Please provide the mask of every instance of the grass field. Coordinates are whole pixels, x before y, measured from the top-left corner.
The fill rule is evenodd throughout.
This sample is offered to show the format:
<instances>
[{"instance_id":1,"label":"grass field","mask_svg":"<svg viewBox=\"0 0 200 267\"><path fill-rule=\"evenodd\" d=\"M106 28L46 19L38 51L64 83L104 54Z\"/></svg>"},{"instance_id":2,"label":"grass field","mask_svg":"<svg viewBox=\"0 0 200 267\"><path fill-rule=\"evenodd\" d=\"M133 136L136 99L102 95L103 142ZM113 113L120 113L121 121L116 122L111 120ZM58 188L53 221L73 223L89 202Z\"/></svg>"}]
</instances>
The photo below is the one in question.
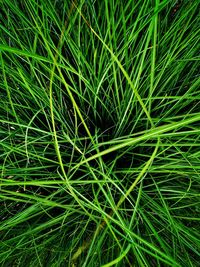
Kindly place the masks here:
<instances>
[{"instance_id":1,"label":"grass field","mask_svg":"<svg viewBox=\"0 0 200 267\"><path fill-rule=\"evenodd\" d=\"M173 1L169 0L126 0L78 0L1 0L0 5L0 267L103 267L150 266L196 267L200 266L200 65L200 2L196 0Z\"/></svg>"}]
</instances>

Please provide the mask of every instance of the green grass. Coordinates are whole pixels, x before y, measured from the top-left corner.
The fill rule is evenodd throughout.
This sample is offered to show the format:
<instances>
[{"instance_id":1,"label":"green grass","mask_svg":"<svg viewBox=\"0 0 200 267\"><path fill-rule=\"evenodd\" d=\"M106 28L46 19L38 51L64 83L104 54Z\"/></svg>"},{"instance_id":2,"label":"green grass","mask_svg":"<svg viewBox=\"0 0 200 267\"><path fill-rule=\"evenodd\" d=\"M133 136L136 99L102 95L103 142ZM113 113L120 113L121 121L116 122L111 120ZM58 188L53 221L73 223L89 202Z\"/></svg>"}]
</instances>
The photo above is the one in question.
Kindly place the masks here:
<instances>
[{"instance_id":1,"label":"green grass","mask_svg":"<svg viewBox=\"0 0 200 267\"><path fill-rule=\"evenodd\" d=\"M144 1L96 0L65 1L51 0L5 0L0 3L0 266L94 267L125 266L173 266L194 267L199 266L200 250L200 93L199 59L200 43L199 13L200 5L198 0L175 1L167 0Z\"/></svg>"}]
</instances>

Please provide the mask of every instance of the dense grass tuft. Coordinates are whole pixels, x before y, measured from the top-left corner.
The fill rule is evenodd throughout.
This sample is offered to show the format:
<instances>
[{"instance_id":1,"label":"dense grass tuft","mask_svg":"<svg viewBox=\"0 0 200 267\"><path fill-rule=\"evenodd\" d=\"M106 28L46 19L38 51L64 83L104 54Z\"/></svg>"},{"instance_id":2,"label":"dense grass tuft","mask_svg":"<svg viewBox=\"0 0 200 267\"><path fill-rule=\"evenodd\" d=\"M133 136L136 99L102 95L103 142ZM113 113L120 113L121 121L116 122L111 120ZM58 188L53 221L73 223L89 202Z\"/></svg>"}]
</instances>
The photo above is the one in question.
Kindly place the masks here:
<instances>
[{"instance_id":1,"label":"dense grass tuft","mask_svg":"<svg viewBox=\"0 0 200 267\"><path fill-rule=\"evenodd\" d=\"M132 266L199 266L200 252L200 149L200 92L199 59L200 43L199 12L200 6L198 0L174 1L168 0L142 1L82 0L78 1L36 0L5 0L0 3L0 183L0 266L83 266L87 267Z\"/></svg>"}]
</instances>

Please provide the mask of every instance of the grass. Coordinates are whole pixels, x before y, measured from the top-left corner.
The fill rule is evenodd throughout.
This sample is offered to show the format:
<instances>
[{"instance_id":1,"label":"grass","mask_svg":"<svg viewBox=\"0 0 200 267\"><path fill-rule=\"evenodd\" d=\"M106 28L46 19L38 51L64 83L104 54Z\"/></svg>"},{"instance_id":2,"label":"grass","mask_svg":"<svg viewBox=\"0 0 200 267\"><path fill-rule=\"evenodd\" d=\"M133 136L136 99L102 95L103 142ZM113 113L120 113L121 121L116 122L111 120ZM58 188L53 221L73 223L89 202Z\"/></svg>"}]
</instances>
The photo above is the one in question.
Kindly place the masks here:
<instances>
[{"instance_id":1,"label":"grass","mask_svg":"<svg viewBox=\"0 0 200 267\"><path fill-rule=\"evenodd\" d=\"M0 181L0 266L67 266L71 267L148 266L199 266L200 252L200 150L200 88L199 65L200 37L199 20L199 1L146 0L142 1L80 0L81 1L5 0L0 2Z\"/></svg>"}]
</instances>

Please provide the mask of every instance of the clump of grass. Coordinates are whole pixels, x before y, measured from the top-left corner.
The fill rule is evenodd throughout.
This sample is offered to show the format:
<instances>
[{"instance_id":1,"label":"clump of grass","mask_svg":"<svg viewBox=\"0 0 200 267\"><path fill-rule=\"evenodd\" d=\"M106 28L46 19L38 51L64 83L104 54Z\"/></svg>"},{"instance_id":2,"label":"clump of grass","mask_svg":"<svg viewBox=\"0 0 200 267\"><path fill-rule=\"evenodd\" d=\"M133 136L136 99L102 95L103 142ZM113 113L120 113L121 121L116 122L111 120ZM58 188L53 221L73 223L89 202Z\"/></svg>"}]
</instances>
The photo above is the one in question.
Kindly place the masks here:
<instances>
[{"instance_id":1,"label":"clump of grass","mask_svg":"<svg viewBox=\"0 0 200 267\"><path fill-rule=\"evenodd\" d=\"M199 48L199 1L108 1L46 1L42 0L34 1L5 0L0 3L0 137L0 191L0 260L1 266L182 266L198 266L200 255L200 229L199 225L200 199L200 154L199 149L200 129Z\"/></svg>"}]
</instances>

